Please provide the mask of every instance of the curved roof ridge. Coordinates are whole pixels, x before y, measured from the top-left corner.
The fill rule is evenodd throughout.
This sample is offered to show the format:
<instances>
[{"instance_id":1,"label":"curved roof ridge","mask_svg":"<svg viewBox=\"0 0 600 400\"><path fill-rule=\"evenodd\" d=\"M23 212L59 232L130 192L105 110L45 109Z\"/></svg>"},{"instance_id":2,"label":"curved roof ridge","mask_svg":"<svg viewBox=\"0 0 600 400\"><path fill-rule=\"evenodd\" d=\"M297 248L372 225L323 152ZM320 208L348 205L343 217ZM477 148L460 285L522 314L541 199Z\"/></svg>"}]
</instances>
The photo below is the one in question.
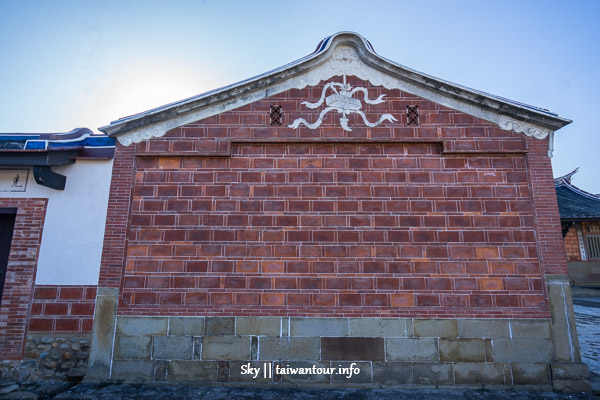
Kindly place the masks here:
<instances>
[{"instance_id":1,"label":"curved roof ridge","mask_svg":"<svg viewBox=\"0 0 600 400\"><path fill-rule=\"evenodd\" d=\"M600 202L600 195L590 193L573 185L571 181L567 180L563 180L559 185L560 185L569 189L575 193L593 200L596 200Z\"/></svg>"},{"instance_id":2,"label":"curved roof ridge","mask_svg":"<svg viewBox=\"0 0 600 400\"><path fill-rule=\"evenodd\" d=\"M573 176L579 171L579 166L572 171L571 172L559 177L555 178L554 180L556 184L560 184L562 180L566 181L571 182Z\"/></svg>"},{"instance_id":3,"label":"curved roof ridge","mask_svg":"<svg viewBox=\"0 0 600 400\"><path fill-rule=\"evenodd\" d=\"M284 83L304 76L315 68L320 68L328 59L323 54L329 54L338 45L352 45L358 53L359 61L378 73L384 74L394 80L396 87L406 90L421 97L440 96L444 99L440 104L454 104L456 109L463 111L479 109L472 114L498 124L501 128L532 135L541 139L571 122L548 110L512 100L451 82L417 71L378 55L369 41L355 32L343 31L327 37L322 40L313 53L277 68L235 83L113 121L108 125L98 128L111 136L118 136L132 131L133 138L121 141L127 144L163 135L169 129L188 123L192 115L205 117L229 110L247 103L252 96L254 101L282 90ZM342 74L336 70L335 74Z\"/></svg>"}]
</instances>

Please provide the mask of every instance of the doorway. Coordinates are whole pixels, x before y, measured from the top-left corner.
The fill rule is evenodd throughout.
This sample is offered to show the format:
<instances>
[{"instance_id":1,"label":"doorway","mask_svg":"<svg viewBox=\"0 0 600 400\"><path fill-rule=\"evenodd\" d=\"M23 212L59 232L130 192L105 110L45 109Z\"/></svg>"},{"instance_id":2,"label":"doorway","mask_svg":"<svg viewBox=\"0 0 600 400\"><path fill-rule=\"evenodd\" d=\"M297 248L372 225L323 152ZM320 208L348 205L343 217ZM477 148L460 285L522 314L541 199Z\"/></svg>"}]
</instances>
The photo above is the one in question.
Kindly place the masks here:
<instances>
[{"instance_id":1,"label":"doorway","mask_svg":"<svg viewBox=\"0 0 600 400\"><path fill-rule=\"evenodd\" d=\"M2 297L6 275L8 264L10 251L14 228L17 208L5 208L0 210L0 305L1 303Z\"/></svg>"}]
</instances>

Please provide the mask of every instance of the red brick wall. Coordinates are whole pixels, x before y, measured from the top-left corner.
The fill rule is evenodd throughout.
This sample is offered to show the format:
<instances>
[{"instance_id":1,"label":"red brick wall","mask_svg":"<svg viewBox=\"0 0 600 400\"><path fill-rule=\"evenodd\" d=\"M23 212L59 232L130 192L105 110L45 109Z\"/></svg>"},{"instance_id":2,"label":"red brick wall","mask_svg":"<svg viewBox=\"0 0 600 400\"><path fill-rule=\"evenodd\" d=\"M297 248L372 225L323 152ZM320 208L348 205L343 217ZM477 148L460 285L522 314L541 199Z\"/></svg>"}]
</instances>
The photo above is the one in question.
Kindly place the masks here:
<instances>
[{"instance_id":1,"label":"red brick wall","mask_svg":"<svg viewBox=\"0 0 600 400\"><path fill-rule=\"evenodd\" d=\"M29 321L29 332L92 332L93 317L96 294L96 286L66 286L44 285L36 285L31 308L31 317Z\"/></svg>"},{"instance_id":2,"label":"red brick wall","mask_svg":"<svg viewBox=\"0 0 600 400\"><path fill-rule=\"evenodd\" d=\"M529 151L527 158L530 184L532 192L532 202L534 209L537 228L537 241L540 260L545 274L567 274L566 256L562 234L556 191L553 179L550 159L547 155L548 141L531 138L527 138L527 144Z\"/></svg>"},{"instance_id":3,"label":"red brick wall","mask_svg":"<svg viewBox=\"0 0 600 400\"><path fill-rule=\"evenodd\" d=\"M579 222L569 228L569 230L564 240L564 244L568 261L582 261L577 231L581 229L584 245L586 249L587 260L590 261L591 259L588 248L587 235L599 235L598 231L590 232L590 227L600 227L600 223L593 221L595 222ZM591 261L597 261L596 259Z\"/></svg>"},{"instance_id":4,"label":"red brick wall","mask_svg":"<svg viewBox=\"0 0 600 400\"><path fill-rule=\"evenodd\" d=\"M577 234L577 230L582 225L578 224L570 228L567 234L564 239L565 248L567 256L568 261L581 261L581 256L579 247L579 243Z\"/></svg>"},{"instance_id":5,"label":"red brick wall","mask_svg":"<svg viewBox=\"0 0 600 400\"><path fill-rule=\"evenodd\" d=\"M323 85L284 93L171 131L167 135L116 152L100 285L116 286L122 273L120 314L466 317L549 317L540 260L546 273L562 272L565 263L556 246L561 239L555 220L559 215L549 196L554 190L545 141L527 140L520 134L504 131L487 122L402 92L373 87L354 79L353 85L368 87L370 99L386 93L386 103L364 107L369 121L376 121L383 112L392 113L400 122L370 129L350 114L351 133L340 129L336 112L328 113L320 129L291 129L286 126L299 116L315 121L321 109L310 111L299 103L319 99ZM283 105L284 126L269 126L269 106ZM406 127L406 105L419 105L420 127ZM534 214L533 204L547 204Z\"/></svg>"},{"instance_id":6,"label":"red brick wall","mask_svg":"<svg viewBox=\"0 0 600 400\"><path fill-rule=\"evenodd\" d=\"M127 148L122 146L117 142L116 147L109 198L102 256L99 280L99 287L119 287L125 260L124 251L130 213L130 201L133 182L135 147L133 146Z\"/></svg>"},{"instance_id":7,"label":"red brick wall","mask_svg":"<svg viewBox=\"0 0 600 400\"><path fill-rule=\"evenodd\" d=\"M2 198L0 202L0 208L17 208L17 212L3 293L0 310L0 359L20 359L24 349L24 341L27 331L27 322L30 310L30 304L33 291L36 269L47 203L47 199L32 199Z\"/></svg>"}]
</instances>

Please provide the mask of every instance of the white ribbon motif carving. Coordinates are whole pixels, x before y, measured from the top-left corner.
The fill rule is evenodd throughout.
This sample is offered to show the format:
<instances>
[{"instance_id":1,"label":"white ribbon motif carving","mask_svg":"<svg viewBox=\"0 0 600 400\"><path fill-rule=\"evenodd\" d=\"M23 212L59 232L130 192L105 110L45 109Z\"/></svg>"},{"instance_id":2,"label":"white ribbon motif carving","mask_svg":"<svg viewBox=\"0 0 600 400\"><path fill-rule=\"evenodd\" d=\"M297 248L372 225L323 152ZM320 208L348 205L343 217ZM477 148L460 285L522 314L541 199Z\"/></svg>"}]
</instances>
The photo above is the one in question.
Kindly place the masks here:
<instances>
[{"instance_id":1,"label":"white ribbon motif carving","mask_svg":"<svg viewBox=\"0 0 600 400\"><path fill-rule=\"evenodd\" d=\"M379 104L384 102L385 93L381 95L376 99L372 100L368 98L368 92L366 88L360 87L352 88L352 85L346 83L346 75L344 74L343 79L344 83L334 82L327 83L323 89L320 99L314 103L303 101L302 104L311 109L315 109L321 106L325 102L327 107L321 111L318 118L314 123L310 123L303 118L296 119L289 127L295 129L302 124L311 129L317 129L322 123L323 116L331 111L336 111L343 114L339 121L342 128L347 131L353 131L348 125L349 120L345 115L355 113L361 116L365 124L369 127L376 127L384 121L394 122L398 120L390 114L383 114L376 123L369 122L365 114L361 111L362 105L361 100L353 98L353 95L358 92L362 92L365 103L370 104ZM326 97L327 89L331 89L334 93Z\"/></svg>"}]
</instances>

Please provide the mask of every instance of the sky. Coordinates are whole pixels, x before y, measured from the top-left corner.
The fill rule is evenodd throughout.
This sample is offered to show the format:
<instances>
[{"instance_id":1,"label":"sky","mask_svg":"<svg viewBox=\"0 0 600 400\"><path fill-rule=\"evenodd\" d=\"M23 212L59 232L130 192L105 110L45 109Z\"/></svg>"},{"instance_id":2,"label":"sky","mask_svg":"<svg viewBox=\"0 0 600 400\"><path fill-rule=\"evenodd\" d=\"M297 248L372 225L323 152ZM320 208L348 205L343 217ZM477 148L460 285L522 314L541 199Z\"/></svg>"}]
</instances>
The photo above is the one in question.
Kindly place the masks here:
<instances>
[{"instance_id":1,"label":"sky","mask_svg":"<svg viewBox=\"0 0 600 400\"><path fill-rule=\"evenodd\" d=\"M575 122L556 132L553 166L555 178L580 167L572 182L590 193L600 193L600 135L598 122L600 83L600 1L504 0L352 1L168 0L101 0L0 0L0 132L65 132L77 127L88 127L94 131L116 119L189 97L263 73L311 53L323 38L339 31L354 31L369 40L379 55L419 71L456 83L550 110Z\"/></svg>"}]
</instances>

